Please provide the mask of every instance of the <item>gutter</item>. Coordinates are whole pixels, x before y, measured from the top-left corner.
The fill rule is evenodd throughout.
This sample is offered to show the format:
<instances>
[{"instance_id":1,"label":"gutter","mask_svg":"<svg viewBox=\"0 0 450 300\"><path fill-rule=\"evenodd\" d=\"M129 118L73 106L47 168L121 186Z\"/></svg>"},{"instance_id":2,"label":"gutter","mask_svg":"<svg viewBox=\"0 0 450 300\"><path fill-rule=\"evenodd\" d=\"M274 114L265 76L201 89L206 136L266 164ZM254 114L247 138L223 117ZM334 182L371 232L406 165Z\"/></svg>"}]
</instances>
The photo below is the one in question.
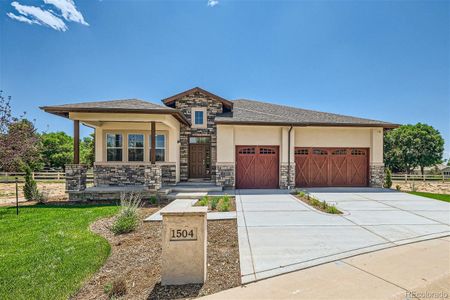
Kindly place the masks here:
<instances>
[{"instance_id":1,"label":"gutter","mask_svg":"<svg viewBox=\"0 0 450 300\"><path fill-rule=\"evenodd\" d=\"M291 188L290 184L291 182L291 175L290 171L291 167L291 132L293 128L293 127L292 123L288 132L288 177L287 175L288 180L288 184L287 187L289 191Z\"/></svg>"}]
</instances>

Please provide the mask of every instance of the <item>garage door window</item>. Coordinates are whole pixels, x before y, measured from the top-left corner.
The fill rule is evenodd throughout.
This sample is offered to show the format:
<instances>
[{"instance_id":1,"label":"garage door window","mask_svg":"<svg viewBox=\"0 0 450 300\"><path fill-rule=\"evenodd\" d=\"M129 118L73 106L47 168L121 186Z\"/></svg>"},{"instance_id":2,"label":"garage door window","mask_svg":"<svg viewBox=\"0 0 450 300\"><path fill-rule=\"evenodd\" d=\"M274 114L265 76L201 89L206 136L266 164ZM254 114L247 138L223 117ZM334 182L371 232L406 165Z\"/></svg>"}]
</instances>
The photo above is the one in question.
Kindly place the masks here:
<instances>
[{"instance_id":1,"label":"garage door window","mask_svg":"<svg viewBox=\"0 0 450 300\"><path fill-rule=\"evenodd\" d=\"M260 152L258 153L263 154L275 154L275 150L267 148L260 148Z\"/></svg>"},{"instance_id":2,"label":"garage door window","mask_svg":"<svg viewBox=\"0 0 450 300\"><path fill-rule=\"evenodd\" d=\"M365 151L358 149L352 149L351 154L352 155L356 156L360 156L365 155Z\"/></svg>"},{"instance_id":3,"label":"garage door window","mask_svg":"<svg viewBox=\"0 0 450 300\"><path fill-rule=\"evenodd\" d=\"M332 155L346 155L347 153L346 149L339 149L334 151L333 150Z\"/></svg>"},{"instance_id":4,"label":"garage door window","mask_svg":"<svg viewBox=\"0 0 450 300\"><path fill-rule=\"evenodd\" d=\"M308 155L309 152L308 149L299 149L295 150L295 155Z\"/></svg>"},{"instance_id":5,"label":"garage door window","mask_svg":"<svg viewBox=\"0 0 450 300\"><path fill-rule=\"evenodd\" d=\"M239 154L255 154L255 148L243 148L239 150Z\"/></svg>"},{"instance_id":6,"label":"garage door window","mask_svg":"<svg viewBox=\"0 0 450 300\"><path fill-rule=\"evenodd\" d=\"M313 154L318 155L326 155L328 154L327 151L320 149L314 149L313 152Z\"/></svg>"}]
</instances>

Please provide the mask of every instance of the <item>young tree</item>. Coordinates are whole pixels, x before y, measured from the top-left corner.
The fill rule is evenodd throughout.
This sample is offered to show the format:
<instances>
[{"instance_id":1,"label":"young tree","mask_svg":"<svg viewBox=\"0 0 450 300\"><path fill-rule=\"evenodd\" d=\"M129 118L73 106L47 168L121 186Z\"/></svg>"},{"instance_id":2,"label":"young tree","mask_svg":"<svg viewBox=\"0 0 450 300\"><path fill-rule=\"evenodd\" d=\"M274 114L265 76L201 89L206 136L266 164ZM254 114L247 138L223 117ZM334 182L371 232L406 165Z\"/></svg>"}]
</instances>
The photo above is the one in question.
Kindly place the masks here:
<instances>
[{"instance_id":1,"label":"young tree","mask_svg":"<svg viewBox=\"0 0 450 300\"><path fill-rule=\"evenodd\" d=\"M44 133L41 135L42 145L42 158L44 163L46 167L51 168L64 168L65 164L69 164L72 162L73 154L73 138L64 132L51 132L49 133Z\"/></svg>"},{"instance_id":2,"label":"young tree","mask_svg":"<svg viewBox=\"0 0 450 300\"><path fill-rule=\"evenodd\" d=\"M19 171L22 164L26 164L34 169L38 169L40 166L40 155L39 151L40 145L39 136L37 133L33 123L26 119L23 115L17 118L12 116L10 104L11 97L5 98L0 91L0 169L6 171Z\"/></svg>"},{"instance_id":3,"label":"young tree","mask_svg":"<svg viewBox=\"0 0 450 300\"><path fill-rule=\"evenodd\" d=\"M420 166L423 174L423 168L429 166L440 163L442 158L444 142L439 132L431 126L419 123L415 125L404 125L397 128L386 133L384 142L385 162L386 167L395 171L406 171L409 175L415 167Z\"/></svg>"}]
</instances>

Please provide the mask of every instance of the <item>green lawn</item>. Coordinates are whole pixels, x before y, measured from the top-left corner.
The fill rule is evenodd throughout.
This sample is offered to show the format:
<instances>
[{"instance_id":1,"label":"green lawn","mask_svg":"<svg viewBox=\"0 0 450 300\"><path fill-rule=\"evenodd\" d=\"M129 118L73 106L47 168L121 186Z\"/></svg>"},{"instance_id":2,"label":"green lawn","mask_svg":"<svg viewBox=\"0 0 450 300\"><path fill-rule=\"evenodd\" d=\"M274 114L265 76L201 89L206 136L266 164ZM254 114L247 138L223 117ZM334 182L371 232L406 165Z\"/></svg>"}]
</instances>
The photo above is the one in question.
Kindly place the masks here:
<instances>
[{"instance_id":1,"label":"green lawn","mask_svg":"<svg viewBox=\"0 0 450 300\"><path fill-rule=\"evenodd\" d=\"M443 201L448 202L450 202L450 195L448 194L438 194L422 192L407 192L414 195L416 195L421 196L434 199Z\"/></svg>"},{"instance_id":2,"label":"green lawn","mask_svg":"<svg viewBox=\"0 0 450 300\"><path fill-rule=\"evenodd\" d=\"M99 218L113 215L118 211L118 207L114 206L28 206L20 208L20 215L16 216L15 208L0 208L0 299L66 299L78 290L84 280L100 268L110 253L110 246L105 239L90 232L87 225Z\"/></svg>"}]
</instances>

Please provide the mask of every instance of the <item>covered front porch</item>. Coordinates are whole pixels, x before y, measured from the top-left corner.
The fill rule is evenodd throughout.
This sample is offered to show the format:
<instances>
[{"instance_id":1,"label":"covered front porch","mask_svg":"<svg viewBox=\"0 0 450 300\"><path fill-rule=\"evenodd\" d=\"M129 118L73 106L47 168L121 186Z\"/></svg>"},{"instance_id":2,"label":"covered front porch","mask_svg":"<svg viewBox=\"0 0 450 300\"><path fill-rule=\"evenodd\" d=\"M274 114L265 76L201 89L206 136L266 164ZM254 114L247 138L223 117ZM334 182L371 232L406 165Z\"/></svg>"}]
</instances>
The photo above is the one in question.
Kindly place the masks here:
<instances>
[{"instance_id":1,"label":"covered front porch","mask_svg":"<svg viewBox=\"0 0 450 300\"><path fill-rule=\"evenodd\" d=\"M140 191L145 195L152 195L164 185L175 184L180 180L179 164L180 150L179 139L181 126L189 125L188 121L176 109L153 109L145 111L141 109L134 110L116 109L101 110L95 109L84 109L69 107L44 107L45 111L65 117L73 121L74 149L73 164L66 165L66 191L69 195L69 200L100 200L116 198L122 192ZM92 167L94 180L94 187L86 187L86 174L90 166L80 164L80 123L94 129L95 137L95 161Z\"/></svg>"}]
</instances>

